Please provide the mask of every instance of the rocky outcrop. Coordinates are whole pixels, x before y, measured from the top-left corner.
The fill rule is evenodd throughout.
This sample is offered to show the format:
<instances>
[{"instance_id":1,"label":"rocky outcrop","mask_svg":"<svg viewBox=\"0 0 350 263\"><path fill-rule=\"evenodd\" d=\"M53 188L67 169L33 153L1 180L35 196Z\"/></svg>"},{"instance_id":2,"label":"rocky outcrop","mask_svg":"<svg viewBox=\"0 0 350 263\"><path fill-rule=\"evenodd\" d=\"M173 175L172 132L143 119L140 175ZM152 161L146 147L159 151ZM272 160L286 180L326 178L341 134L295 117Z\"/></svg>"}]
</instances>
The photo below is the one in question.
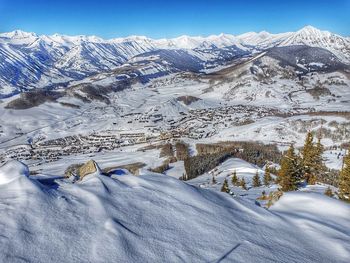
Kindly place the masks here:
<instances>
[{"instance_id":1,"label":"rocky outcrop","mask_svg":"<svg viewBox=\"0 0 350 263\"><path fill-rule=\"evenodd\" d=\"M100 173L100 169L96 162L93 160L89 160L88 162L83 165L79 168L79 174L78 172L81 181L85 176L96 173Z\"/></svg>"}]
</instances>

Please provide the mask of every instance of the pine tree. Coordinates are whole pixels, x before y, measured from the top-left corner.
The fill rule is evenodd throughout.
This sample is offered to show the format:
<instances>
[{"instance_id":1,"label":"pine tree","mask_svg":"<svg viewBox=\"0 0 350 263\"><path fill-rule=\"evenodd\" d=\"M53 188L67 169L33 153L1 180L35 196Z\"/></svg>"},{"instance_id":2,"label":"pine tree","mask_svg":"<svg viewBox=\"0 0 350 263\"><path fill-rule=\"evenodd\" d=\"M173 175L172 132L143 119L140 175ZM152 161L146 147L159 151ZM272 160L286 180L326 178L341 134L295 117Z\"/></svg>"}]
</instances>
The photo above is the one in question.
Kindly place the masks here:
<instances>
[{"instance_id":1,"label":"pine tree","mask_svg":"<svg viewBox=\"0 0 350 263\"><path fill-rule=\"evenodd\" d=\"M238 178L236 172L236 170L234 170L233 175L231 181L234 186L237 186L238 184Z\"/></svg>"},{"instance_id":2,"label":"pine tree","mask_svg":"<svg viewBox=\"0 0 350 263\"><path fill-rule=\"evenodd\" d=\"M324 148L321 142L321 138L320 135L317 139L317 142L315 146L314 167L314 172L316 176L315 181L316 184L316 180L322 178L326 172L327 170L327 168L324 163L323 154L324 152Z\"/></svg>"},{"instance_id":3,"label":"pine tree","mask_svg":"<svg viewBox=\"0 0 350 263\"><path fill-rule=\"evenodd\" d=\"M225 179L222 186L221 191L222 192L224 192L229 193L230 191L226 177Z\"/></svg>"},{"instance_id":4,"label":"pine tree","mask_svg":"<svg viewBox=\"0 0 350 263\"><path fill-rule=\"evenodd\" d=\"M321 136L319 135L317 139L317 143L315 145L313 142L313 136L310 131L307 135L304 146L302 152L302 164L304 176L308 184L315 184L318 179L322 178L325 173L327 169L324 163L323 156L324 148L321 142Z\"/></svg>"},{"instance_id":5,"label":"pine tree","mask_svg":"<svg viewBox=\"0 0 350 263\"><path fill-rule=\"evenodd\" d=\"M246 183L244 177L243 177L240 182L240 186L245 190L247 190Z\"/></svg>"},{"instance_id":6,"label":"pine tree","mask_svg":"<svg viewBox=\"0 0 350 263\"><path fill-rule=\"evenodd\" d=\"M256 173L253 178L253 187L257 187L261 186L261 184L258 172L257 170Z\"/></svg>"},{"instance_id":7,"label":"pine tree","mask_svg":"<svg viewBox=\"0 0 350 263\"><path fill-rule=\"evenodd\" d=\"M324 193L326 195L330 197L333 197L334 195L330 187L328 186Z\"/></svg>"},{"instance_id":8,"label":"pine tree","mask_svg":"<svg viewBox=\"0 0 350 263\"><path fill-rule=\"evenodd\" d=\"M308 132L305 141L304 146L302 152L302 166L305 179L308 184L315 184L316 180L315 167L315 160L316 150L313 141L313 136L311 132Z\"/></svg>"},{"instance_id":9,"label":"pine tree","mask_svg":"<svg viewBox=\"0 0 350 263\"><path fill-rule=\"evenodd\" d=\"M295 153L294 147L295 146L291 145L284 156L282 157L281 164L281 168L279 171L279 182L283 191L292 191L297 189L297 185L301 178L301 171L299 163L299 159Z\"/></svg>"},{"instance_id":10,"label":"pine tree","mask_svg":"<svg viewBox=\"0 0 350 263\"><path fill-rule=\"evenodd\" d=\"M267 186L269 185L272 180L272 178L270 173L270 169L268 164L266 164L264 175L263 181L264 179L264 185Z\"/></svg>"},{"instance_id":11,"label":"pine tree","mask_svg":"<svg viewBox=\"0 0 350 263\"><path fill-rule=\"evenodd\" d=\"M347 153L344 157L343 161L343 165L342 169L340 173L339 180L339 198L345 201L350 202L350 147Z\"/></svg>"}]
</instances>

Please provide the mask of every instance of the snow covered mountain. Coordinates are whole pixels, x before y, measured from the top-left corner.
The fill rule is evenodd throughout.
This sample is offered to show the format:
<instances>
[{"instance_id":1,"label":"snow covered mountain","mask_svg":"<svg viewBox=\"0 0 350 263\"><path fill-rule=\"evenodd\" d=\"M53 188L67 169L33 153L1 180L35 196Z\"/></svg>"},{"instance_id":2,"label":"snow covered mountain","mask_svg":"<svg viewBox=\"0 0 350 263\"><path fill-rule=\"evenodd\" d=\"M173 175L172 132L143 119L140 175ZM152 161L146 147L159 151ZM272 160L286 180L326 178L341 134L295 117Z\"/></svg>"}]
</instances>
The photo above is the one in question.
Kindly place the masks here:
<instances>
[{"instance_id":1,"label":"snow covered mountain","mask_svg":"<svg viewBox=\"0 0 350 263\"><path fill-rule=\"evenodd\" d=\"M307 46L324 48L330 51L336 55L340 59L344 62L349 63L350 59L350 43L348 38L337 35L332 33L328 31L323 31L311 26L307 26L296 32L291 32L276 34L271 34L265 31L257 33L253 32L245 33L236 37L241 40L243 44L258 48L262 50L276 46L308 45Z\"/></svg>"},{"instance_id":2,"label":"snow covered mountain","mask_svg":"<svg viewBox=\"0 0 350 263\"><path fill-rule=\"evenodd\" d=\"M350 58L350 43L348 39L333 33L326 31L322 31L318 29L311 26L307 26L302 29L290 35L284 40L280 44L280 46L301 45L308 45L308 46L324 48L330 51L336 55L340 59L344 62L349 62Z\"/></svg>"},{"instance_id":3,"label":"snow covered mountain","mask_svg":"<svg viewBox=\"0 0 350 263\"><path fill-rule=\"evenodd\" d=\"M223 34L204 37L183 36L172 39L151 39L140 35L106 40L93 36L38 35L21 31L0 34L0 252L0 262L162 262L165 258L171 262L350 262L350 205L339 200L337 181L348 143L350 130L350 78L349 39L308 26L300 31L277 34L251 32L237 36ZM277 182L257 184L256 179L263 181L267 165L271 168L272 178L276 178L282 152L292 143L299 152L308 131L318 135L325 150L322 156L329 171L314 185L299 184L298 191L282 193ZM242 187L233 182L233 173L248 187ZM228 193L220 192L224 182L229 186ZM328 189L335 194L332 198L323 194Z\"/></svg>"},{"instance_id":4,"label":"snow covered mountain","mask_svg":"<svg viewBox=\"0 0 350 263\"><path fill-rule=\"evenodd\" d=\"M261 50L262 50L273 47L278 45L284 40L294 34L290 32L278 34L272 34L268 32L264 31L258 33L256 32L250 32L239 35L237 37L241 42L242 44L250 46L251 48L255 48Z\"/></svg>"},{"instance_id":5,"label":"snow covered mountain","mask_svg":"<svg viewBox=\"0 0 350 263\"><path fill-rule=\"evenodd\" d=\"M267 32L249 33L237 36L222 34L217 36L199 37L182 36L174 39L162 39L156 40L145 37L135 36L106 40L93 36L66 36L57 34L50 36L38 35L17 30L12 32L0 34L0 97L7 97L17 93L35 88L53 88L97 74L110 72L123 65L128 63L137 56L151 52L167 52L159 50L169 50L168 55L174 50L180 50L184 57L180 59L179 52L173 52L176 56L170 59L180 61L190 56L196 60L197 65L189 69L185 67L187 71L206 69L224 65L244 56L276 46L305 45L327 49L345 63L350 63L349 39L308 26L299 31L279 34L271 34ZM181 69L177 68L157 75L167 74Z\"/></svg>"}]
</instances>

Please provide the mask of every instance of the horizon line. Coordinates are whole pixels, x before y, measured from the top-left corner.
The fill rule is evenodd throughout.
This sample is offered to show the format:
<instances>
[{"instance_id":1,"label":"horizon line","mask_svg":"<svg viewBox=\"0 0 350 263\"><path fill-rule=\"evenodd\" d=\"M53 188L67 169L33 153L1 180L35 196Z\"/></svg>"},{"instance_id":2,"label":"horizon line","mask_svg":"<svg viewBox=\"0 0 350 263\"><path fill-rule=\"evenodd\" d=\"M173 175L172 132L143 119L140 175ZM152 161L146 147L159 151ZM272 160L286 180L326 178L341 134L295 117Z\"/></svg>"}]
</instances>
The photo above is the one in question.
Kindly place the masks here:
<instances>
[{"instance_id":1,"label":"horizon line","mask_svg":"<svg viewBox=\"0 0 350 263\"><path fill-rule=\"evenodd\" d=\"M256 33L254 34L267 33L273 35L283 34L290 33L295 33L309 27L319 30L323 32L329 32L336 35L347 38L350 36L346 36L338 33L334 33L329 30L320 29L314 26L310 25L306 25L295 31L287 31L275 33L272 33L266 30L262 30L258 32L256 31L249 31L238 34L220 32L219 34L199 35L195 35L183 34L173 37L150 37L146 35L141 35L133 34L125 36L118 36L106 38L107 37L102 37L97 34L68 34L60 33L56 32L52 34L42 34L31 31L26 31L18 28L11 31L1 32L0 31L0 35L5 34L12 33L17 31L30 34L34 34L39 37L42 36L55 36L55 35L71 37L80 37L78 36L93 37L99 38L105 40L122 39L134 37L139 37L154 40L170 39L174 39L182 37L190 37L207 38L213 36L228 35L236 37L249 33Z\"/></svg>"}]
</instances>

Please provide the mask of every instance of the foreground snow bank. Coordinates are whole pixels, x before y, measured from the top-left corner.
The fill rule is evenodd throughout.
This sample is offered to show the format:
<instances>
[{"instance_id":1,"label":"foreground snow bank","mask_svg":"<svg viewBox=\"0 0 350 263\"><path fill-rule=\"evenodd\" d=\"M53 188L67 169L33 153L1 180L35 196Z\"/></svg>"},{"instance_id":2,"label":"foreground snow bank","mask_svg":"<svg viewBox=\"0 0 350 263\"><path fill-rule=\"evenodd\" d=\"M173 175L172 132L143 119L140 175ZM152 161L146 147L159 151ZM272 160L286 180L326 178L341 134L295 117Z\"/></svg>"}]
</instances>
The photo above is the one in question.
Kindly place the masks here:
<instances>
[{"instance_id":1,"label":"foreground snow bank","mask_svg":"<svg viewBox=\"0 0 350 263\"><path fill-rule=\"evenodd\" d=\"M22 163L18 161L10 161L0 167L0 185L9 183L10 182L20 177L28 177L29 175L29 170L27 166Z\"/></svg>"},{"instance_id":2,"label":"foreground snow bank","mask_svg":"<svg viewBox=\"0 0 350 263\"><path fill-rule=\"evenodd\" d=\"M287 206L292 202L287 197L271 212L240 198L234 199L228 195L202 189L189 185L170 177L146 172L138 177L128 175L107 177L97 173L86 176L82 181L74 184L64 179L47 179L35 180L25 177L19 177L9 182L0 185L0 262L28 261L33 262L165 262L217 262L221 261L240 262L348 262L350 250L349 224L343 219L339 225L329 224L325 226L319 222L319 209L310 209L308 220L313 226L312 232L308 232L294 219L298 217L298 210L303 204ZM322 219L334 217L336 223L341 213L348 213L349 206L343 205L334 210L324 211ZM22 174L20 166L13 166L10 170L5 167L0 168L0 174ZM332 249L324 250L325 241L318 238L326 234L333 239ZM302 193L311 203L322 201L324 196ZM24 180L27 187L14 187Z\"/></svg>"},{"instance_id":3,"label":"foreground snow bank","mask_svg":"<svg viewBox=\"0 0 350 263\"><path fill-rule=\"evenodd\" d=\"M270 209L275 212L276 212L284 218L292 222L296 227L296 231L302 231L312 239L317 240L320 247L327 251L331 251L337 254L339 258L350 261L349 241L350 231L350 205L335 199L315 193L308 193L295 192L284 194L280 200Z\"/></svg>"}]
</instances>

